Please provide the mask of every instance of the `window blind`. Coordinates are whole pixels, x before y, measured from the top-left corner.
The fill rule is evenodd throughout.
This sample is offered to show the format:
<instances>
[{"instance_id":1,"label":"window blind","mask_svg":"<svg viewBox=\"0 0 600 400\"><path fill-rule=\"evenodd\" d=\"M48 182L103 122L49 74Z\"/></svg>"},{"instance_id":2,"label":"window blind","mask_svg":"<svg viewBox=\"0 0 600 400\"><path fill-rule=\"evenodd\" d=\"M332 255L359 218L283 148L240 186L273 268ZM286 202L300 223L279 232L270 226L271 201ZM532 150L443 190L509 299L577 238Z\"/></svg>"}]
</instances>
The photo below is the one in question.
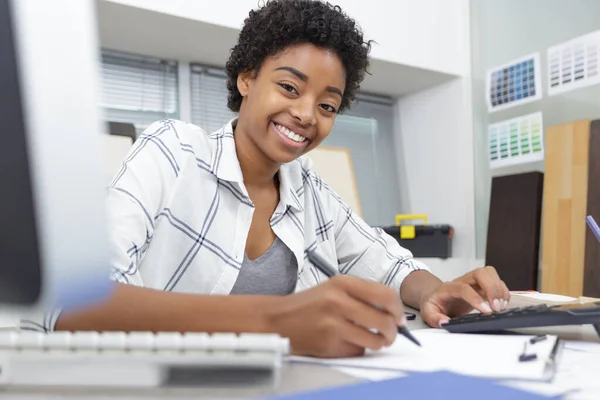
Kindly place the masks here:
<instances>
[{"instance_id":1,"label":"window blind","mask_svg":"<svg viewBox=\"0 0 600 400\"><path fill-rule=\"evenodd\" d=\"M223 70L196 65L191 65L191 112L192 122L206 131L210 133L216 131L231 119L237 115L228 109L227 104L228 93L226 85L226 75Z\"/></svg>"},{"instance_id":2,"label":"window blind","mask_svg":"<svg viewBox=\"0 0 600 400\"><path fill-rule=\"evenodd\" d=\"M134 123L138 134L155 121L166 118L178 118L178 99L177 62L104 50L102 54L102 104L105 114L105 119L112 122L119 122Z\"/></svg>"}]
</instances>

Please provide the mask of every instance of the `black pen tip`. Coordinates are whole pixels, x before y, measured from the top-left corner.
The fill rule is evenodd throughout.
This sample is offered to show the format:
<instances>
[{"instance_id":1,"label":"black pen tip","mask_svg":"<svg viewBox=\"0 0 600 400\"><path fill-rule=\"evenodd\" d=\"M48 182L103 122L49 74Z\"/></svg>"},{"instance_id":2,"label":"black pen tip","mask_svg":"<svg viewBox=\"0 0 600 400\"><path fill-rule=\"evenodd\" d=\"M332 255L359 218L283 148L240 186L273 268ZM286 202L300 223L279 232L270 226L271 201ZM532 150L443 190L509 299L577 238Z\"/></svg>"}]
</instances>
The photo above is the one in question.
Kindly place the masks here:
<instances>
[{"instance_id":1,"label":"black pen tip","mask_svg":"<svg viewBox=\"0 0 600 400\"><path fill-rule=\"evenodd\" d=\"M422 347L420 343L410 332L407 328L403 326L399 326L398 329L398 333L402 334L404 336L415 344L420 347Z\"/></svg>"}]
</instances>

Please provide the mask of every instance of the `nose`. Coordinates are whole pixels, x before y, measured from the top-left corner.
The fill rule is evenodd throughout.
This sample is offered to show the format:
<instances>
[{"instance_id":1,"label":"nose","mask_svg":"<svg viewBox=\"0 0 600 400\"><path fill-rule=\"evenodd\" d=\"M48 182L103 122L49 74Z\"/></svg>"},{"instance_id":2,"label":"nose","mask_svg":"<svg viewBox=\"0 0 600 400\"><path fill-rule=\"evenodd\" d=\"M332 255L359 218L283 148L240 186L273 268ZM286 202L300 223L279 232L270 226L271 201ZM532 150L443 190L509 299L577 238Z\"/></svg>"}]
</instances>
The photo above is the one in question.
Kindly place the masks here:
<instances>
[{"instance_id":1,"label":"nose","mask_svg":"<svg viewBox=\"0 0 600 400\"><path fill-rule=\"evenodd\" d=\"M316 111L315 102L310 99L306 98L304 99L297 99L291 109L291 113L294 118L304 127L311 126L316 124Z\"/></svg>"}]
</instances>

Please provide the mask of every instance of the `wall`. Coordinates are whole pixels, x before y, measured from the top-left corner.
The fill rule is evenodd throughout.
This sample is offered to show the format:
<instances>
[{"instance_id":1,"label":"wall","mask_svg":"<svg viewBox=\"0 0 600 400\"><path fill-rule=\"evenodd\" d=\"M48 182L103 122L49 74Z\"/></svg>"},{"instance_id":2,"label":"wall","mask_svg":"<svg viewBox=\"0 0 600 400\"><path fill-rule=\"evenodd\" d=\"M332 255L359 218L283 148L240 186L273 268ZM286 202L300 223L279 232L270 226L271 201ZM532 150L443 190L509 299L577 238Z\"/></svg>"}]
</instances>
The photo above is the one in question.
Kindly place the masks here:
<instances>
[{"instance_id":1,"label":"wall","mask_svg":"<svg viewBox=\"0 0 600 400\"><path fill-rule=\"evenodd\" d=\"M473 172L471 116L471 86L469 78L458 78L452 81L413 95L405 96L398 101L396 106L399 134L396 138L396 154L403 155L398 157L402 204L406 212L427 214L431 224L450 224L455 230L453 242L453 257L447 261L433 260L425 260L439 277L450 279L465 273L477 265L475 261Z\"/></svg>"},{"instance_id":2,"label":"wall","mask_svg":"<svg viewBox=\"0 0 600 400\"><path fill-rule=\"evenodd\" d=\"M372 56L377 59L458 75L464 75L468 69L468 49L463 45L462 38L468 25L465 10L468 6L468 0L419 0L397 0L392 2L388 0L339 0L333 3L340 5L346 13L357 19L369 39L374 39L379 43L373 49ZM102 0L154 11L161 13L236 29L240 29L249 10L257 7L258 0L231 0L215 2L192 0Z\"/></svg>"},{"instance_id":3,"label":"wall","mask_svg":"<svg viewBox=\"0 0 600 400\"><path fill-rule=\"evenodd\" d=\"M543 162L490 171L487 156L487 124L542 110L544 127L560 124L581 119L589 119L600 118L600 85L573 91L547 98L546 51L548 47L592 31L600 29L600 2L596 0L505 0L501 2L494 0L473 0L471 4L472 26L472 61L474 112L475 203L476 217L477 256L481 258L485 257L486 240L491 186L491 177L496 176L536 170L543 171ZM485 70L531 53L541 51L541 63L543 98L538 101L488 115L485 99Z\"/></svg>"}]
</instances>

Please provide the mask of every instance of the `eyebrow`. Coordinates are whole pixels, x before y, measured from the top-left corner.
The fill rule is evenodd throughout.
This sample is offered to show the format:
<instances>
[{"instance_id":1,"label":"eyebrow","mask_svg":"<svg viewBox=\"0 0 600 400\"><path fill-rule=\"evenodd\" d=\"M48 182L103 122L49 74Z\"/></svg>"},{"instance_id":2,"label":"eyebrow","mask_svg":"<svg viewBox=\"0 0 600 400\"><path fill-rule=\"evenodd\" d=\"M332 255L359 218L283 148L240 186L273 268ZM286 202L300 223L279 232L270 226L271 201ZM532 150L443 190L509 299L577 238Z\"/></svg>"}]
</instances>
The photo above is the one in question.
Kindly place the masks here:
<instances>
[{"instance_id":1,"label":"eyebrow","mask_svg":"<svg viewBox=\"0 0 600 400\"><path fill-rule=\"evenodd\" d=\"M291 73L304 82L308 82L308 76L303 73L295 68L286 66L282 66L275 69L275 71L282 70L287 71ZM343 94L342 90L336 87L332 86L327 86L326 91L336 94L343 98Z\"/></svg>"}]
</instances>

